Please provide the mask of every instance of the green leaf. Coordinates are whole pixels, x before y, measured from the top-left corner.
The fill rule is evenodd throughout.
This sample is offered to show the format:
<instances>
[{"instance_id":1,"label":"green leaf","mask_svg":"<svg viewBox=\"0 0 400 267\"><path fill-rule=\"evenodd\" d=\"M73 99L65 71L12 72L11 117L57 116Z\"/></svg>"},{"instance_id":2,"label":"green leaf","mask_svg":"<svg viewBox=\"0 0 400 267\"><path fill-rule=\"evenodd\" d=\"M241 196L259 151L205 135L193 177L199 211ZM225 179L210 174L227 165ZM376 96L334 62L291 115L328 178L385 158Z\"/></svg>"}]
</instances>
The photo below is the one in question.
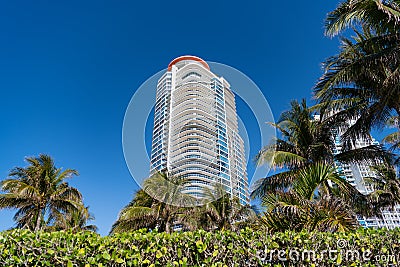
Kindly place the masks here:
<instances>
[{"instance_id":1,"label":"green leaf","mask_svg":"<svg viewBox=\"0 0 400 267\"><path fill-rule=\"evenodd\" d=\"M215 250L212 255L214 257L216 257L218 255L219 251L217 250Z\"/></svg>"},{"instance_id":2,"label":"green leaf","mask_svg":"<svg viewBox=\"0 0 400 267\"><path fill-rule=\"evenodd\" d=\"M162 257L163 255L161 251L157 250L156 254L156 258L158 259Z\"/></svg>"},{"instance_id":3,"label":"green leaf","mask_svg":"<svg viewBox=\"0 0 400 267\"><path fill-rule=\"evenodd\" d=\"M342 254L340 253L338 253L336 262L339 266L342 262Z\"/></svg>"},{"instance_id":4,"label":"green leaf","mask_svg":"<svg viewBox=\"0 0 400 267\"><path fill-rule=\"evenodd\" d=\"M102 255L102 257L106 260L110 260L111 258L110 254L106 252L105 251Z\"/></svg>"},{"instance_id":5,"label":"green leaf","mask_svg":"<svg viewBox=\"0 0 400 267\"><path fill-rule=\"evenodd\" d=\"M85 248L81 248L80 250L79 248L78 254L80 255L84 255L85 253Z\"/></svg>"}]
</instances>

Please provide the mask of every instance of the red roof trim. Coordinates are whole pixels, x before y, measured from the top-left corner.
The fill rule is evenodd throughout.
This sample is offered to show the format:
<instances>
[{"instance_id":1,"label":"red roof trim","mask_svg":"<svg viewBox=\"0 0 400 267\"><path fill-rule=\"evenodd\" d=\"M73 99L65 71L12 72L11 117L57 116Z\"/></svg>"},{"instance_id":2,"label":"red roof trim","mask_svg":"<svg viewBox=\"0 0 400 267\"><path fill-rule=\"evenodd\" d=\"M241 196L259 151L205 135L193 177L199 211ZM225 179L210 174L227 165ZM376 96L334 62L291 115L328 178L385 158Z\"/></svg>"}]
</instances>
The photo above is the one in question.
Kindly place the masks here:
<instances>
[{"instance_id":1,"label":"red roof trim","mask_svg":"<svg viewBox=\"0 0 400 267\"><path fill-rule=\"evenodd\" d=\"M168 71L170 71L172 68L172 66L181 61L186 60L191 60L199 62L206 68L209 70L210 70L210 68L208 64L202 59L198 57L194 56L183 56L176 58L169 63L168 67Z\"/></svg>"}]
</instances>

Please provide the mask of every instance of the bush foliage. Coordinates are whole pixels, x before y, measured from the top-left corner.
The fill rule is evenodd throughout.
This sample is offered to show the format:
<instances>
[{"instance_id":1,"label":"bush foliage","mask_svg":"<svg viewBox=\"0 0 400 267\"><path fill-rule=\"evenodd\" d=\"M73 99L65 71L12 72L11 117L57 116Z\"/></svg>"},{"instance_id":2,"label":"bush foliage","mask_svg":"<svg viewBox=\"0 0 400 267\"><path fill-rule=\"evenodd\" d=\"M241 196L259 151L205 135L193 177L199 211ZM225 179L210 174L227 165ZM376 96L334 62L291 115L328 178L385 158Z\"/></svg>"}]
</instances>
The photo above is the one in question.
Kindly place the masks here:
<instances>
[{"instance_id":1,"label":"bush foliage","mask_svg":"<svg viewBox=\"0 0 400 267\"><path fill-rule=\"evenodd\" d=\"M175 232L171 234L152 232L144 230L102 237L92 232L32 232L25 230L13 230L0 233L0 266L149 266L397 266L396 258L399 254L400 236L400 230L388 230L360 229L354 232L335 233L286 231L272 234L246 229L238 233L227 231L207 232L202 230L193 232Z\"/></svg>"}]
</instances>

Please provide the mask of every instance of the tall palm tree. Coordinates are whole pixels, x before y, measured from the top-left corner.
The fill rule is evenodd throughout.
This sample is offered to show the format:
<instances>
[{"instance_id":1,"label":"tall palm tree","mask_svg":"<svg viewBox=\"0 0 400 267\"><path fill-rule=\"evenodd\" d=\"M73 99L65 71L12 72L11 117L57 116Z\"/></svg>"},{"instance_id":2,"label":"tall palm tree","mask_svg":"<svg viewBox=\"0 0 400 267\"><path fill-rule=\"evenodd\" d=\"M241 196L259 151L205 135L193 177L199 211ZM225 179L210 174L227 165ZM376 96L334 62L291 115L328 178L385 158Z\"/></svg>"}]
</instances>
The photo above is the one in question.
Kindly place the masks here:
<instances>
[{"instance_id":1,"label":"tall palm tree","mask_svg":"<svg viewBox=\"0 0 400 267\"><path fill-rule=\"evenodd\" d=\"M377 0L346 0L339 4L339 6L333 11L329 13L325 23L325 33L329 36L334 36L351 27L358 25L364 26L376 32L380 35L386 33L393 33L399 30L400 26L400 1L398 0L383 1Z\"/></svg>"},{"instance_id":2,"label":"tall palm tree","mask_svg":"<svg viewBox=\"0 0 400 267\"><path fill-rule=\"evenodd\" d=\"M10 172L9 178L0 182L1 191L4 191L0 195L0 208L15 208L17 211L14 217L18 228L24 228L36 231L43 229L46 225L48 218L55 218L59 213L63 213L67 214L76 211L82 207L82 195L76 188L72 187L64 180L78 174L76 170L70 169L63 170L56 167L53 160L50 156L41 154L39 157L30 157L26 159L30 166L24 168L20 167L15 168Z\"/></svg>"},{"instance_id":3,"label":"tall palm tree","mask_svg":"<svg viewBox=\"0 0 400 267\"><path fill-rule=\"evenodd\" d=\"M353 29L356 35L352 40L342 37L341 53L328 59L325 63L325 73L315 87L316 96L320 102L325 103L328 109L338 111L335 115L335 120L344 120L355 119L356 123L349 127L343 136L345 149L350 149L355 140L361 138L367 138L372 127L383 128L387 119L393 115L400 116L400 6L400 2L395 0L391 1L369 0L346 0L328 15L326 22L326 34L332 36L336 35L347 29L352 28L355 24L361 26L359 30Z\"/></svg>"},{"instance_id":4,"label":"tall palm tree","mask_svg":"<svg viewBox=\"0 0 400 267\"><path fill-rule=\"evenodd\" d=\"M187 180L177 176L170 175L166 172L161 172L153 175L144 181L143 190L139 190L132 201L120 212L119 217L112 227L111 233L115 233L136 230L142 228L157 229L168 233L172 231L174 226L181 223L180 218L182 214L186 212L192 207L196 205L196 200L190 195L183 193L184 186L187 182Z\"/></svg>"},{"instance_id":5,"label":"tall palm tree","mask_svg":"<svg viewBox=\"0 0 400 267\"><path fill-rule=\"evenodd\" d=\"M325 62L325 73L315 87L316 96L321 103L325 103L328 111L335 110L339 111L332 117L337 121L343 121L355 120L355 123L347 129L343 136L345 149L350 149L355 140L362 138L368 138L372 128L376 128L381 129L385 127L385 123L391 116L400 114L400 94L398 93L400 89L400 50L400 33L396 40L389 40L399 46L394 50L398 54L382 56L384 50L395 44L382 43L377 40L371 32L357 33L354 42L343 37L341 51L339 55L332 57Z\"/></svg>"},{"instance_id":6,"label":"tall palm tree","mask_svg":"<svg viewBox=\"0 0 400 267\"><path fill-rule=\"evenodd\" d=\"M270 123L277 129L281 136L274 144L264 147L257 156L257 164L271 163L274 170L279 169L282 171L262 179L258 180L253 189L252 193L252 197L262 197L269 192L274 192L277 190L285 191L292 186L293 182L299 177L299 172L303 169L318 162L323 162L330 165L337 161L345 163L370 160L376 157L386 155L380 146L373 145L366 147L355 149L338 154L333 154L334 144L333 129L339 126L330 118L319 118L314 116L318 106L308 107L303 99L302 102L292 101L290 110L283 113L277 123Z\"/></svg>"},{"instance_id":7,"label":"tall palm tree","mask_svg":"<svg viewBox=\"0 0 400 267\"><path fill-rule=\"evenodd\" d=\"M358 214L368 216L373 214L372 202L364 195L359 192L337 173L335 166L337 162L345 163L366 162L378 162L380 158L387 155L386 151L380 146L373 145L342 152L334 152L334 130L344 125L341 121L337 122L330 117L326 116L319 117L315 116L315 112L320 110L321 105L308 107L304 99L302 102L292 101L292 108L288 111L283 113L279 121L272 125L276 127L280 135L275 144L263 148L257 157L258 163L271 162L273 167L281 171L260 180L254 186L251 197L260 197L267 210L262 220L272 229L302 229L306 227L310 229L319 229L333 231L349 229L357 225L354 212ZM333 209L328 209L331 204Z\"/></svg>"},{"instance_id":8,"label":"tall palm tree","mask_svg":"<svg viewBox=\"0 0 400 267\"><path fill-rule=\"evenodd\" d=\"M312 109L308 107L304 98L301 103L294 101L291 102L291 109L283 113L277 123L269 123L277 129L281 136L274 143L263 148L256 157L258 164L270 163L274 169L282 169L283 171L263 179L258 180L252 193L252 197L261 197L267 193L278 189L285 190L293 182L297 175L298 170L314 162L321 161L331 161L333 156L331 152L334 145L328 126L313 118L313 113Z\"/></svg>"}]
</instances>

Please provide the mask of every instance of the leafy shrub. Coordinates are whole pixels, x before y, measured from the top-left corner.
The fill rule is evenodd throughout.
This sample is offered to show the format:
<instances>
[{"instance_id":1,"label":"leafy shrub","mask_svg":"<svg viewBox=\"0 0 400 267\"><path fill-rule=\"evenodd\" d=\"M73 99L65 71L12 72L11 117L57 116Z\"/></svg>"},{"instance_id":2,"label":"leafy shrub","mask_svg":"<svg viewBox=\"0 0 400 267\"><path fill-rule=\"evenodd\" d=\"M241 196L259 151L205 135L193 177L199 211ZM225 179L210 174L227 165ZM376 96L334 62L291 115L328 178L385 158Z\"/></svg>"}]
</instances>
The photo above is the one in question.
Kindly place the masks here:
<instances>
[{"instance_id":1,"label":"leafy shrub","mask_svg":"<svg viewBox=\"0 0 400 267\"><path fill-rule=\"evenodd\" d=\"M80 232L75 234L70 232L32 232L25 230L13 230L0 233L0 266L131 266L397 266L396 258L399 254L400 238L400 230L388 230L360 229L354 232L337 233L309 232L295 232L289 231L272 234L267 234L246 229L238 233L227 231L208 232L204 231L165 233L150 232L143 230L103 237L91 232Z\"/></svg>"}]
</instances>

